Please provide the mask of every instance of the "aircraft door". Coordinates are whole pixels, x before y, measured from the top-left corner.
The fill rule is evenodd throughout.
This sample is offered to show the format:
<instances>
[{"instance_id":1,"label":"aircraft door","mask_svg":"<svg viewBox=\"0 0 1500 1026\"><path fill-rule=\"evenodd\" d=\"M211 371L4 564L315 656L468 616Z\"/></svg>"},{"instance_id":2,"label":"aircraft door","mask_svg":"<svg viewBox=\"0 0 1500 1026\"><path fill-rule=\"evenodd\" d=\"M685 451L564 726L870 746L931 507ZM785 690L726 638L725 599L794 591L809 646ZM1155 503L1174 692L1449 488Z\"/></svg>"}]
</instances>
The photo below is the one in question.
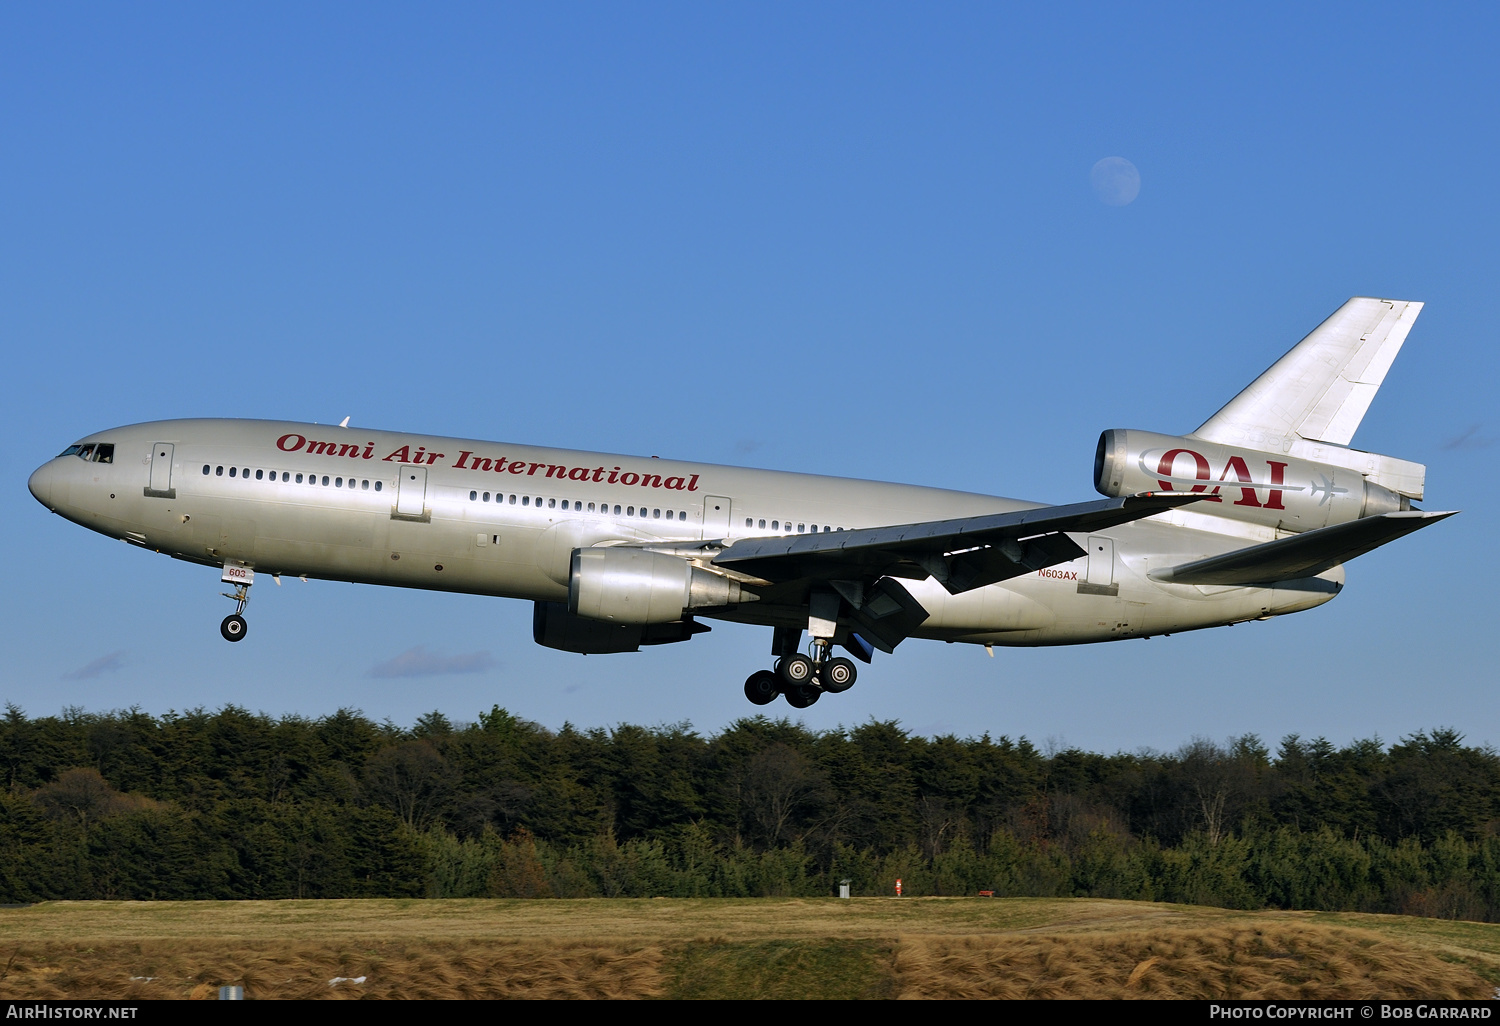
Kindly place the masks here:
<instances>
[{"instance_id":1,"label":"aircraft door","mask_svg":"<svg viewBox=\"0 0 1500 1026\"><path fill-rule=\"evenodd\" d=\"M395 515L402 518L421 519L424 515L428 472L426 467L408 464L400 467L398 479L398 491Z\"/></svg>"},{"instance_id":2,"label":"aircraft door","mask_svg":"<svg viewBox=\"0 0 1500 1026\"><path fill-rule=\"evenodd\" d=\"M150 482L144 493L149 497L175 498L175 491L172 486L172 467L174 452L174 444L158 442L153 444L150 466Z\"/></svg>"},{"instance_id":3,"label":"aircraft door","mask_svg":"<svg viewBox=\"0 0 1500 1026\"><path fill-rule=\"evenodd\" d=\"M1112 539L1104 536L1089 536L1087 540L1087 559L1086 580L1079 582L1078 591L1083 594L1110 595L1118 595L1118 585L1114 579L1114 566L1115 562L1114 543Z\"/></svg>"},{"instance_id":4,"label":"aircraft door","mask_svg":"<svg viewBox=\"0 0 1500 1026\"><path fill-rule=\"evenodd\" d=\"M704 496L703 531L702 538L707 539L718 539L727 537L729 533L732 507L732 501L729 497L715 496Z\"/></svg>"},{"instance_id":5,"label":"aircraft door","mask_svg":"<svg viewBox=\"0 0 1500 1026\"><path fill-rule=\"evenodd\" d=\"M1112 539L1100 536L1090 536L1088 540L1089 551L1088 556L1087 583L1094 586L1107 587L1114 583L1113 577L1114 549Z\"/></svg>"}]
</instances>

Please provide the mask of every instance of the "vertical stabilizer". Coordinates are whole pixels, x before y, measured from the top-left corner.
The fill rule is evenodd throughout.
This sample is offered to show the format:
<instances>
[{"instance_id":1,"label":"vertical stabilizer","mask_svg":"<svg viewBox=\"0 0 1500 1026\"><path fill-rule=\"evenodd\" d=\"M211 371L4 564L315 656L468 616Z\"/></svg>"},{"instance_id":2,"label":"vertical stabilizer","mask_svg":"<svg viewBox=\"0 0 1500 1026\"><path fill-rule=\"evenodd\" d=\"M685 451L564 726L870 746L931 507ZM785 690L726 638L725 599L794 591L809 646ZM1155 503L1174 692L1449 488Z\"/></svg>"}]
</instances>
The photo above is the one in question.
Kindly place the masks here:
<instances>
[{"instance_id":1,"label":"vertical stabilizer","mask_svg":"<svg viewBox=\"0 0 1500 1026\"><path fill-rule=\"evenodd\" d=\"M1188 437L1270 452L1290 453L1299 441L1347 447L1422 308L1423 303L1359 297L1350 300Z\"/></svg>"}]
</instances>

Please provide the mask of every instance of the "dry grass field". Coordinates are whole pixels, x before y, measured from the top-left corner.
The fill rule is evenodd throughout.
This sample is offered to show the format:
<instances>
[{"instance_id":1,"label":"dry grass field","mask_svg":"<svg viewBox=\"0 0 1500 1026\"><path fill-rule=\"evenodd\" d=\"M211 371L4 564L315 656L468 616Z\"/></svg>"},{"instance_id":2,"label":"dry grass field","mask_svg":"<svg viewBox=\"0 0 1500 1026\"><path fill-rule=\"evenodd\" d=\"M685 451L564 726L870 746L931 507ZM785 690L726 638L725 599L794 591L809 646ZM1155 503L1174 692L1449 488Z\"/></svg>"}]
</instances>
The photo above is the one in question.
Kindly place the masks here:
<instances>
[{"instance_id":1,"label":"dry grass field","mask_svg":"<svg viewBox=\"0 0 1500 1026\"><path fill-rule=\"evenodd\" d=\"M1259 912L1086 899L862 899L848 900L405 900L155 903L52 903L0 911L0 998L203 998L215 996L219 984L244 984L248 998L1101 998L1492 997L1500 980L1500 925L1347 914Z\"/></svg>"}]
</instances>

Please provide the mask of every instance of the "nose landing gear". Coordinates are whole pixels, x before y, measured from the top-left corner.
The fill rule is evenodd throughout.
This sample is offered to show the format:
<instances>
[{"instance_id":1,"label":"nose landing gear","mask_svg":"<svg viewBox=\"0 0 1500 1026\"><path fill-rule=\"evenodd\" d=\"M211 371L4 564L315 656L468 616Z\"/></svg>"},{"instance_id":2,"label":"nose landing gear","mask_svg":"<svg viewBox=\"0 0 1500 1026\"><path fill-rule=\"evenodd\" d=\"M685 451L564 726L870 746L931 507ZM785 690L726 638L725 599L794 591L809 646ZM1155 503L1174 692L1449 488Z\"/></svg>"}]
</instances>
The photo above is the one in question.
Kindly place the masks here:
<instances>
[{"instance_id":1,"label":"nose landing gear","mask_svg":"<svg viewBox=\"0 0 1500 1026\"><path fill-rule=\"evenodd\" d=\"M236 611L222 620L220 629L221 635L227 642L238 642L244 638L248 630L247 622L242 615L248 602L250 588L254 581L254 573L253 569L236 564L225 563L222 571L221 582L232 584L235 590L231 593L220 593L225 597L230 599L236 603Z\"/></svg>"}]
</instances>

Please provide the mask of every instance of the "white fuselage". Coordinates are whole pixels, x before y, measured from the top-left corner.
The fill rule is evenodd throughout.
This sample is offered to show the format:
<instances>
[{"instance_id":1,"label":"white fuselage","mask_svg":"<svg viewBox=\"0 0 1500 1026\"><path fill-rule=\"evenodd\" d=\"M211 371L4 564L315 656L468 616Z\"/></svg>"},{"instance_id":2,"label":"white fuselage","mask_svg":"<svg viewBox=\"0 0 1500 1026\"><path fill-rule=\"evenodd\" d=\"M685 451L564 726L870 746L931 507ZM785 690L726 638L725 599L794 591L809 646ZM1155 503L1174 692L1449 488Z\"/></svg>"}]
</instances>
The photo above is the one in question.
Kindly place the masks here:
<instances>
[{"instance_id":1,"label":"white fuselage","mask_svg":"<svg viewBox=\"0 0 1500 1026\"><path fill-rule=\"evenodd\" d=\"M110 463L63 455L33 474L31 490L50 510L93 530L168 555L209 565L241 564L258 572L556 602L567 601L571 553L590 546L740 538L908 524L1029 508L1040 504L958 491L666 460L306 424L241 420L177 420L102 431L79 443L114 446ZM1151 581L1147 571L1276 539L1276 529L1180 510L1075 539L1088 556L955 596L930 579L906 584L931 615L914 636L985 644L1040 645L1093 642L1208 627L1311 608L1334 596L1343 582L1341 567L1312 580L1271 587L1208 588ZM806 610L767 602L703 614L743 622L793 627L806 622Z\"/></svg>"}]
</instances>

